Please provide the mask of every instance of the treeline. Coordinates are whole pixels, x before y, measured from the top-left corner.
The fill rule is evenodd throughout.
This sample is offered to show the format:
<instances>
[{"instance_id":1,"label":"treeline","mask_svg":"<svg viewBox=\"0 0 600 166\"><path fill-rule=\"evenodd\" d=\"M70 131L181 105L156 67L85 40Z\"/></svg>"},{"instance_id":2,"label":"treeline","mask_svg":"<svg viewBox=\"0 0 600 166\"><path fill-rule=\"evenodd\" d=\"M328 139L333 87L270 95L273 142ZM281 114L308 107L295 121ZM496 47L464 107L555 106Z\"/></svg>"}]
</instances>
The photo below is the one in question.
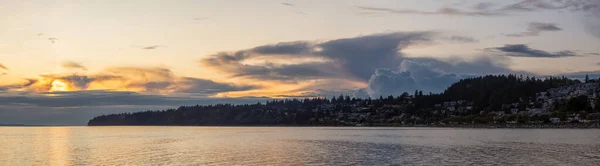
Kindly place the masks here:
<instances>
[{"instance_id":1,"label":"treeline","mask_svg":"<svg viewBox=\"0 0 600 166\"><path fill-rule=\"evenodd\" d=\"M363 99L340 95L329 98L314 98L274 100L263 103L235 105L227 104L184 106L174 109L115 114L98 116L89 121L87 125L214 125L218 126L235 125L291 125L295 126L312 125L325 125L329 126L344 125L351 123L397 123L399 119L412 123L419 123L426 124L451 121L457 119L461 121L474 121L478 123L484 123L493 120L491 116L480 112L501 111L502 104L506 104L535 99L535 94L553 88L582 83L578 80L574 80L563 77L553 77L542 79L512 75L504 75L494 76L490 75L480 77L464 79L453 84L442 93L438 94L425 94L421 91L416 91L411 94L405 92L396 96ZM463 112L452 117L437 112L436 106L448 101L464 101L474 108L469 111ZM581 98L574 101L567 102L566 106L560 106L561 109L572 109L570 107L579 107ZM593 82L600 83L600 81L586 79L586 82ZM369 115L369 118L364 118L359 115Z\"/></svg>"},{"instance_id":2,"label":"treeline","mask_svg":"<svg viewBox=\"0 0 600 166\"><path fill-rule=\"evenodd\" d=\"M492 75L487 76L464 79L452 85L443 92L444 100L463 100L472 101L475 108L475 110L499 110L502 104L506 104L524 101L535 100L536 93L543 92L549 89L564 86L578 84L582 81L561 77L549 77L544 79L540 79L533 77L527 77L512 75L507 76L503 75L496 76Z\"/></svg>"}]
</instances>

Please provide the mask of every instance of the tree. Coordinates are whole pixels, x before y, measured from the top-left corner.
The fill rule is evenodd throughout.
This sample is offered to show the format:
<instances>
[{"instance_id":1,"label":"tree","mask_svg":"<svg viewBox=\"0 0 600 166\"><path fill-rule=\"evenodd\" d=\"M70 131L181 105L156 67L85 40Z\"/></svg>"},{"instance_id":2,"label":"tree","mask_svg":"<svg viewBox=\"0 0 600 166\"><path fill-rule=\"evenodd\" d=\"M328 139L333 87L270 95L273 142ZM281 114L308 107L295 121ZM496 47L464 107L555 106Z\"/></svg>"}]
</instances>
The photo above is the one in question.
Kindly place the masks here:
<instances>
[{"instance_id":1,"label":"tree","mask_svg":"<svg viewBox=\"0 0 600 166\"><path fill-rule=\"evenodd\" d=\"M586 111L590 110L590 105L588 101L588 97L584 95L576 97L570 99L567 101L566 110L568 112L573 112Z\"/></svg>"},{"instance_id":2,"label":"tree","mask_svg":"<svg viewBox=\"0 0 600 166\"><path fill-rule=\"evenodd\" d=\"M594 111L596 112L600 112L600 93L598 93L597 92L595 101L594 106Z\"/></svg>"},{"instance_id":3,"label":"tree","mask_svg":"<svg viewBox=\"0 0 600 166\"><path fill-rule=\"evenodd\" d=\"M588 75L586 73L585 78L585 83L589 83L590 80Z\"/></svg>"}]
</instances>

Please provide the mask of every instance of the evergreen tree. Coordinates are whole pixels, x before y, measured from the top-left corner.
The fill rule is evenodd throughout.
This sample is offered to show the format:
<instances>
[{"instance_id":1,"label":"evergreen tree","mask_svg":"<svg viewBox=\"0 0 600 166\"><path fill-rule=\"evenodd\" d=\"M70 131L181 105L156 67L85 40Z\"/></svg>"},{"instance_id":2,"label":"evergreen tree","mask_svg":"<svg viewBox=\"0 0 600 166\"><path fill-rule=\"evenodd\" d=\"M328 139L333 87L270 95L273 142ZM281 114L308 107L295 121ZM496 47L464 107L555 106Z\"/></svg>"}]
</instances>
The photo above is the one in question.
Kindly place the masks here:
<instances>
[{"instance_id":1,"label":"evergreen tree","mask_svg":"<svg viewBox=\"0 0 600 166\"><path fill-rule=\"evenodd\" d=\"M585 83L589 83L590 80L588 75L586 73L585 78Z\"/></svg>"}]
</instances>

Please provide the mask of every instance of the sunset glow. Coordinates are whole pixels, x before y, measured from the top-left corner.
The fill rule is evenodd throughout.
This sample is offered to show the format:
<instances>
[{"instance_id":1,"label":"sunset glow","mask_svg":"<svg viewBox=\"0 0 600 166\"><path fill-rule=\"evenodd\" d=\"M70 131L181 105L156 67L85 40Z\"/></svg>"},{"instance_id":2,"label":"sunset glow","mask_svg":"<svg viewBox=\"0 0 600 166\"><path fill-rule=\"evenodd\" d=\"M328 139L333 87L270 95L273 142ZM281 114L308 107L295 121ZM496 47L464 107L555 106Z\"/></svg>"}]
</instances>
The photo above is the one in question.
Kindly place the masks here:
<instances>
[{"instance_id":1,"label":"sunset glow","mask_svg":"<svg viewBox=\"0 0 600 166\"><path fill-rule=\"evenodd\" d=\"M92 109L92 107L128 107L128 110L153 109L157 100L166 100L168 104L159 103L160 107L220 102L253 103L271 99L330 97L342 94L362 98L395 95L399 92L421 90L434 93L441 92L452 83L464 78L492 74L515 74L542 77L551 75L581 78L585 73L595 77L600 76L600 31L600 14L597 1L509 0L504 1L470 0L324 1L271 1L203 0L197 1L128 0L124 2L115 0L95 1L64 0L52 1L35 0L31 1L7 0L0 5L0 39L0 97L8 97L0 106L8 111L36 107L48 108L47 103L54 103L59 99L114 98L118 96L137 102L125 106L106 101L100 105L78 105L77 109ZM70 104L49 105L57 109Z\"/></svg>"}]
</instances>

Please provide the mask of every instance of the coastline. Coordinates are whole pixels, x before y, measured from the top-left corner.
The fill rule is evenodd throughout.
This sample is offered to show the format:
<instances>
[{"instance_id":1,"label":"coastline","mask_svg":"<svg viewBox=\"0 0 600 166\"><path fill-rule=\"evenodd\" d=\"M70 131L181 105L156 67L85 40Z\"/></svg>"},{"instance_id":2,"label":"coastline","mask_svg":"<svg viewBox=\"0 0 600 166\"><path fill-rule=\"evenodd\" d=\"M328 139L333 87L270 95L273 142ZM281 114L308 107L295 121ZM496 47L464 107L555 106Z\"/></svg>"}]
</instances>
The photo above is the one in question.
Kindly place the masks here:
<instances>
[{"instance_id":1,"label":"coastline","mask_svg":"<svg viewBox=\"0 0 600 166\"><path fill-rule=\"evenodd\" d=\"M395 125L380 125L376 124L366 125L89 125L86 127L100 127L123 126L145 126L168 127L233 127L363 127L367 128L372 127L406 127L429 128L470 128L493 129L508 129L512 128L517 129L600 129L600 123L595 123L585 124L581 123L579 124L492 124L455 124L451 125L447 124L443 125L403 125L399 124Z\"/></svg>"}]
</instances>

